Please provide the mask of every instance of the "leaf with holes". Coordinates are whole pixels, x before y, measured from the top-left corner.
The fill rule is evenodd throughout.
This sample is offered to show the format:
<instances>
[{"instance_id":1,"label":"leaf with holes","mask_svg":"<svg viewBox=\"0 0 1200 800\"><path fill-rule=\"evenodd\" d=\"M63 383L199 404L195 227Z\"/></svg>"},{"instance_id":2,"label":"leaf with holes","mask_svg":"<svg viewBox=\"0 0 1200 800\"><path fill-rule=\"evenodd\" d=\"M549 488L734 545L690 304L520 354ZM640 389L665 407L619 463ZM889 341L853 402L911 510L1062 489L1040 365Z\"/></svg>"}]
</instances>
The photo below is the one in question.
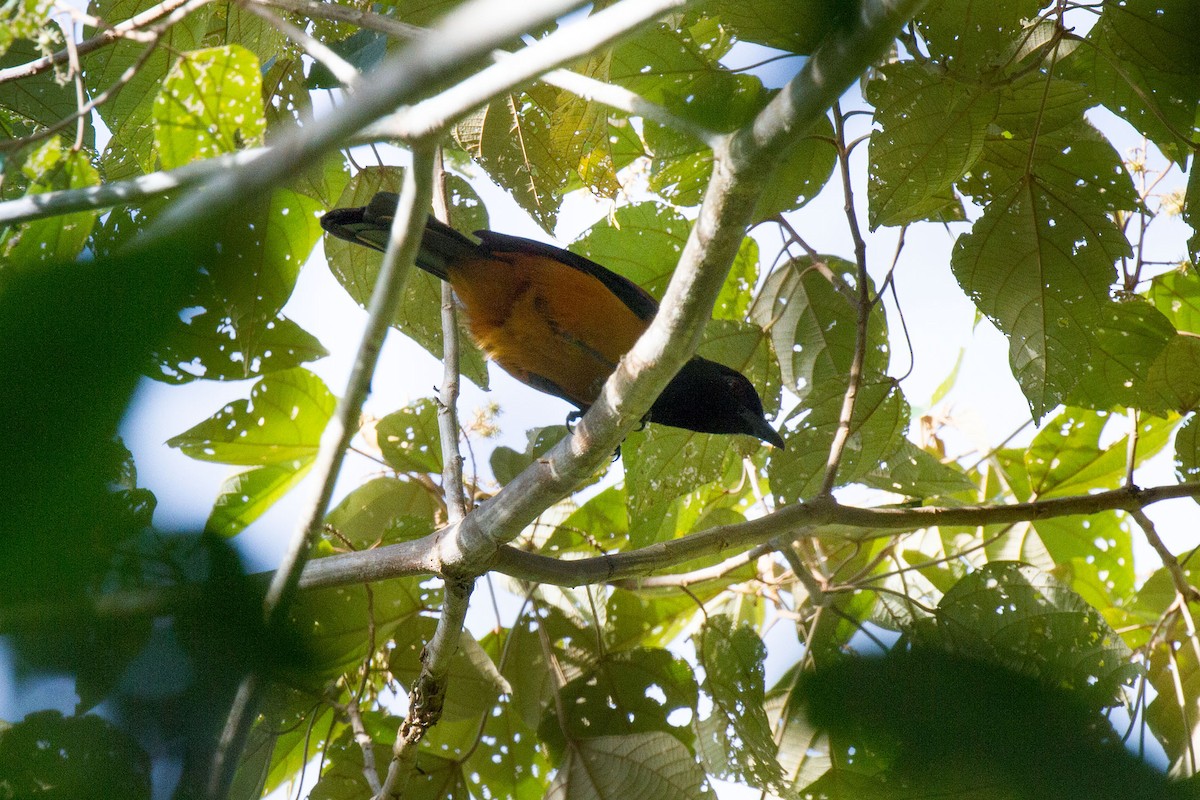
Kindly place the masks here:
<instances>
[{"instance_id":1,"label":"leaf with holes","mask_svg":"<svg viewBox=\"0 0 1200 800\"><path fill-rule=\"evenodd\" d=\"M172 169L194 160L208 158L261 143L265 128L262 101L261 75L257 57L239 44L188 52L182 56L165 79L153 105L154 134L163 168Z\"/></svg>"},{"instance_id":2,"label":"leaf with holes","mask_svg":"<svg viewBox=\"0 0 1200 800\"><path fill-rule=\"evenodd\" d=\"M200 460L239 465L258 465L302 462L315 457L321 436L335 406L335 399L317 376L300 367L267 376L256 383L248 400L236 400L211 417L167 441L169 446L178 448L187 455Z\"/></svg>"}]
</instances>

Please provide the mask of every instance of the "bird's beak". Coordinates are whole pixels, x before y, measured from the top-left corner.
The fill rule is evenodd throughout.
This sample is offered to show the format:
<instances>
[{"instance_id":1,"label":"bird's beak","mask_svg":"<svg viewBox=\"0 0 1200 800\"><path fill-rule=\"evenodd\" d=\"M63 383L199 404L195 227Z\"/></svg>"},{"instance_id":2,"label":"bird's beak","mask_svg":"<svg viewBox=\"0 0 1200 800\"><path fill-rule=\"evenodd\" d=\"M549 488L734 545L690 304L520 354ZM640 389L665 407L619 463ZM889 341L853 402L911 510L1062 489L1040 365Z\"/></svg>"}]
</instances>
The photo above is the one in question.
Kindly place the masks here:
<instances>
[{"instance_id":1,"label":"bird's beak","mask_svg":"<svg viewBox=\"0 0 1200 800\"><path fill-rule=\"evenodd\" d=\"M783 438L770 425L766 420L748 411L743 411L743 417L749 425L753 434L762 440L781 450L785 449L785 444Z\"/></svg>"}]
</instances>

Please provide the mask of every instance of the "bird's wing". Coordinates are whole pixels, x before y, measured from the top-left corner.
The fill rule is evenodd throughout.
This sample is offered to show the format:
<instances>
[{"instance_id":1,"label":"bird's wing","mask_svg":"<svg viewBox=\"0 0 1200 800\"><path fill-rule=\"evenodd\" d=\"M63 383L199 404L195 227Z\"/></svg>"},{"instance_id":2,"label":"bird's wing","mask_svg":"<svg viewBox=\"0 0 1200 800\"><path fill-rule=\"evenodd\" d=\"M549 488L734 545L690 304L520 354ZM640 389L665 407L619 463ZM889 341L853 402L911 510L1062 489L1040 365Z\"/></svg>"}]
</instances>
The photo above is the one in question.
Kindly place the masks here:
<instances>
[{"instance_id":1,"label":"bird's wing","mask_svg":"<svg viewBox=\"0 0 1200 800\"><path fill-rule=\"evenodd\" d=\"M483 230L474 233L482 242L484 247L493 252L512 252L532 254L550 258L597 279L640 319L649 322L658 311L658 304L652 296L639 286L626 278L582 256L555 246L519 237Z\"/></svg>"}]
</instances>

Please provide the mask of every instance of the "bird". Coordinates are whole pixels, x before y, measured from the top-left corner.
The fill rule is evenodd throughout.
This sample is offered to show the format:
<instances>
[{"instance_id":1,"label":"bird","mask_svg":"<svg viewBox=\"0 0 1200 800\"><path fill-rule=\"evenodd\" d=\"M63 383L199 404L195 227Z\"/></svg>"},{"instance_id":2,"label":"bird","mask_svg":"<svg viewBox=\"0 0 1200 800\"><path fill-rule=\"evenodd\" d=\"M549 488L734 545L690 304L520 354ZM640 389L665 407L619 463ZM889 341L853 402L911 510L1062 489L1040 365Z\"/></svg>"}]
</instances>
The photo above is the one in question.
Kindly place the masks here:
<instances>
[{"instance_id":1,"label":"bird","mask_svg":"<svg viewBox=\"0 0 1200 800\"><path fill-rule=\"evenodd\" d=\"M486 230L474 231L477 242L431 216L427 221L415 265L451 285L466 318L468 333L481 350L519 382L567 401L584 413L596 399L603 385L658 312L658 304L651 295L630 280L582 256L545 243ZM762 400L746 376L728 366L697 356L688 361L662 391L648 413L648 422L708 434L747 434L782 449L785 442L765 418ZM321 227L332 236L382 252L386 247L398 202L396 193L378 192L365 207L335 208L322 216Z\"/></svg>"}]
</instances>

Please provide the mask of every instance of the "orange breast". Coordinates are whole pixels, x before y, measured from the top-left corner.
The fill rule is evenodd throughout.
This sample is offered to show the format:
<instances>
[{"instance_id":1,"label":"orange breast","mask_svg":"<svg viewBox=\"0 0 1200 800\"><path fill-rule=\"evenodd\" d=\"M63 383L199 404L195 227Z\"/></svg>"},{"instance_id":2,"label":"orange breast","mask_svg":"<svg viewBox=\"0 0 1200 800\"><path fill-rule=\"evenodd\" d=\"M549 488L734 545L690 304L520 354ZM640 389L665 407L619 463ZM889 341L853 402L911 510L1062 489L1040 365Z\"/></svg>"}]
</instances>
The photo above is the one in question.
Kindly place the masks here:
<instances>
[{"instance_id":1,"label":"orange breast","mask_svg":"<svg viewBox=\"0 0 1200 800\"><path fill-rule=\"evenodd\" d=\"M548 257L518 253L498 253L489 258L456 263L449 272L450 281L464 308L473 340L492 358L517 379L544 390L546 381L552 383L567 398L583 408L591 404L622 355L627 352L647 326L597 279Z\"/></svg>"}]
</instances>

